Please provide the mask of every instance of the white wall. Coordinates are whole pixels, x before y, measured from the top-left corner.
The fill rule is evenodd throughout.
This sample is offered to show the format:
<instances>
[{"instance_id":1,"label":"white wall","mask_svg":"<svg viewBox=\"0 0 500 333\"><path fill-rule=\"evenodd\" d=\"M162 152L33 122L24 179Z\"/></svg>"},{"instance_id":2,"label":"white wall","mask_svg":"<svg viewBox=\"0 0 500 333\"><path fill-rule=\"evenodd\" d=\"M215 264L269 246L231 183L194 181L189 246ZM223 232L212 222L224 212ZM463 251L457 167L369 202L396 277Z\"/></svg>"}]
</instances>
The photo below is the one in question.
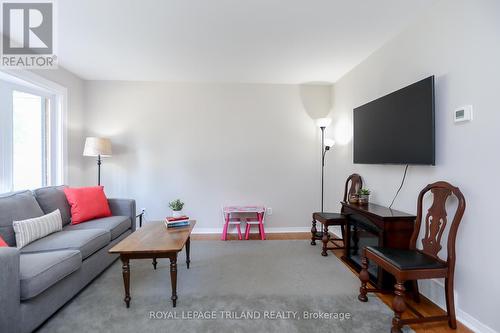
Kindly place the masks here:
<instances>
[{"instance_id":1,"label":"white wall","mask_svg":"<svg viewBox=\"0 0 500 333\"><path fill-rule=\"evenodd\" d=\"M68 174L67 184L74 186L79 186L84 184L84 173L82 153L85 138L84 131L84 102L83 97L84 81L77 76L61 67L54 70L32 70L33 73L67 88L68 93L67 114L67 132Z\"/></svg>"},{"instance_id":2,"label":"white wall","mask_svg":"<svg viewBox=\"0 0 500 333\"><path fill-rule=\"evenodd\" d=\"M364 165L352 165L352 146L349 134L352 130L352 109L356 107L430 75L436 75L436 166L410 166L407 181L393 208L415 213L417 195L426 184L439 180L446 180L460 187L467 200L467 208L457 239L456 291L459 318L479 331L500 330L500 317L494 304L500 293L500 270L495 248L500 234L499 218L492 198L488 197L489 192L500 186L498 175L500 163L498 145L500 138L499 126L500 120L499 102L500 72L500 2L493 0L445 0L437 4L428 15L373 54L335 84L333 94L334 107L331 116L335 119L328 131L335 132L340 145L328 156L330 193L328 199L331 209L336 208L341 196L341 189L346 175L354 171L359 172L373 193L373 201L385 205L389 204L401 180L404 166ZM453 108L468 104L474 105L474 121L466 124L454 125L452 115ZM437 301L442 301L440 286L434 283L421 284L421 289Z\"/></svg>"},{"instance_id":3,"label":"white wall","mask_svg":"<svg viewBox=\"0 0 500 333\"><path fill-rule=\"evenodd\" d=\"M103 81L89 81L85 83L86 103L85 123L88 134L107 136L113 141L114 156L104 160L102 182L109 196L131 197L136 199L138 209L146 207L148 219L161 219L170 214L167 202L178 197L186 202L185 211L198 221L198 231L214 231L222 226L220 209L223 204L263 204L274 209L268 221L267 229L286 227L290 230L307 230L310 226L311 209L319 207L319 134L312 120L303 109L298 86L289 85L241 84L187 84ZM87 160L87 184L95 183L96 169L94 160Z\"/></svg>"}]
</instances>

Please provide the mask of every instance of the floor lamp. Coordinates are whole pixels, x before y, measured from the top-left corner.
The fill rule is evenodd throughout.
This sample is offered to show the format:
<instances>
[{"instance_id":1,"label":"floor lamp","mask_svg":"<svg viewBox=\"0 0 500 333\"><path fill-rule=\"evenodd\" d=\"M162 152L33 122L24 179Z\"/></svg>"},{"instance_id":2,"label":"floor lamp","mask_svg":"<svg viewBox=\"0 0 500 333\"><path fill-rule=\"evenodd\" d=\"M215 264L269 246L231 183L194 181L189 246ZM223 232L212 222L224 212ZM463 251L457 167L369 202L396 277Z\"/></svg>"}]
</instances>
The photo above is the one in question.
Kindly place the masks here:
<instances>
[{"instance_id":1,"label":"floor lamp","mask_svg":"<svg viewBox=\"0 0 500 333\"><path fill-rule=\"evenodd\" d=\"M88 156L97 157L98 177L97 182L99 187L101 183L100 179L101 177L101 157L111 157L112 153L111 143L109 139L105 138L91 137L87 137L85 143L84 151L82 156Z\"/></svg>"},{"instance_id":2,"label":"floor lamp","mask_svg":"<svg viewBox=\"0 0 500 333\"><path fill-rule=\"evenodd\" d=\"M316 120L316 124L321 130L321 188L321 213L325 212L324 211L324 177L325 155L335 143L333 140L326 138L325 140L325 130L331 123L331 118L320 118ZM323 232L323 224L321 224L321 235Z\"/></svg>"}]
</instances>

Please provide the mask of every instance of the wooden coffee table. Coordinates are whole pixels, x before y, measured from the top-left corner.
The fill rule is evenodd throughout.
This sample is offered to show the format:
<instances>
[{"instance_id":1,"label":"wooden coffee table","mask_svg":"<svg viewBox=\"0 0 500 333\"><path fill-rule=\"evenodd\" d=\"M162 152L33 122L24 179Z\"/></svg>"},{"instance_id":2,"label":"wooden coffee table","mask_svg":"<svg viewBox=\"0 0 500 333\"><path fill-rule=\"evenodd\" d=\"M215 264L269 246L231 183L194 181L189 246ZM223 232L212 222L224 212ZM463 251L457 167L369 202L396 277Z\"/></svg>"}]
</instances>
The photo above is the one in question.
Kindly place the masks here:
<instances>
[{"instance_id":1,"label":"wooden coffee table","mask_svg":"<svg viewBox=\"0 0 500 333\"><path fill-rule=\"evenodd\" d=\"M125 293L124 300L128 309L130 306L130 267L129 263L130 259L152 259L154 269L156 269L156 258L170 258L170 270L172 294L171 299L174 307L176 307L177 293L177 255L185 245L186 251L186 261L187 267L189 270L190 258L190 235L197 221L191 220L189 226L177 228L167 229L163 221L157 221L149 223L134 232L109 250L109 253L118 253L122 262L122 269Z\"/></svg>"}]
</instances>

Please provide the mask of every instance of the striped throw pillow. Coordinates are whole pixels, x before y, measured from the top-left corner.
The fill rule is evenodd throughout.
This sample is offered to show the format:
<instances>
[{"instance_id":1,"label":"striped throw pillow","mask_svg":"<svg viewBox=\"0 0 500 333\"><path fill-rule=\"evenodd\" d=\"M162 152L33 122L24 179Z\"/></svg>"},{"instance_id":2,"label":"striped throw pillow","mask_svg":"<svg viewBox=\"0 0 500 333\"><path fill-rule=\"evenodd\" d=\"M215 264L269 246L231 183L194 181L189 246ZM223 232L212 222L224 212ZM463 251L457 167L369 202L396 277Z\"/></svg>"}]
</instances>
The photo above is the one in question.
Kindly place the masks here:
<instances>
[{"instance_id":1,"label":"striped throw pillow","mask_svg":"<svg viewBox=\"0 0 500 333\"><path fill-rule=\"evenodd\" d=\"M15 232L16 244L17 248L21 248L36 240L44 237L54 232L62 230L62 220L60 210L58 209L53 212L43 216L20 221L13 221L13 228Z\"/></svg>"}]
</instances>

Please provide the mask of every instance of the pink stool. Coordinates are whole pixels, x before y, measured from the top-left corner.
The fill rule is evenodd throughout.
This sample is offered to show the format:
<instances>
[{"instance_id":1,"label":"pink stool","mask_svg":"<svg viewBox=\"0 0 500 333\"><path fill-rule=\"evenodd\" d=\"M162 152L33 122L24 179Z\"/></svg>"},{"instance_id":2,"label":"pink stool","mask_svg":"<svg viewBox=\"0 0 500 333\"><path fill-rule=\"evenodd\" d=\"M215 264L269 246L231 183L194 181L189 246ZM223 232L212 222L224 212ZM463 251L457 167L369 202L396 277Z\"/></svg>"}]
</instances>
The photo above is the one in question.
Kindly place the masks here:
<instances>
[{"instance_id":1,"label":"pink stool","mask_svg":"<svg viewBox=\"0 0 500 333\"><path fill-rule=\"evenodd\" d=\"M226 206L222 209L224 221L224 226L221 238L223 240L227 240L227 230L230 224L235 224L237 228L238 232L239 240L242 240L240 226L242 219L238 217L231 217L231 214L244 214L255 213L257 218L247 218L246 234L245 236L247 240L249 236L250 226L254 224L259 226L259 232L262 240L265 240L265 235L263 222L266 209L262 206Z\"/></svg>"},{"instance_id":2,"label":"pink stool","mask_svg":"<svg viewBox=\"0 0 500 333\"><path fill-rule=\"evenodd\" d=\"M227 233L229 225L236 225L236 226L238 233L238 239L242 241L241 224L241 218L237 217L231 217L232 212L228 211L227 212L224 206L223 210L223 214L224 224L221 240L227 241Z\"/></svg>"},{"instance_id":3,"label":"pink stool","mask_svg":"<svg viewBox=\"0 0 500 333\"><path fill-rule=\"evenodd\" d=\"M261 240L265 240L266 236L264 228L265 212L265 207L263 212L256 212L257 217L254 217L246 218L246 223L245 240L249 239L250 230L251 226L255 225L259 227L259 232L261 239Z\"/></svg>"}]
</instances>

